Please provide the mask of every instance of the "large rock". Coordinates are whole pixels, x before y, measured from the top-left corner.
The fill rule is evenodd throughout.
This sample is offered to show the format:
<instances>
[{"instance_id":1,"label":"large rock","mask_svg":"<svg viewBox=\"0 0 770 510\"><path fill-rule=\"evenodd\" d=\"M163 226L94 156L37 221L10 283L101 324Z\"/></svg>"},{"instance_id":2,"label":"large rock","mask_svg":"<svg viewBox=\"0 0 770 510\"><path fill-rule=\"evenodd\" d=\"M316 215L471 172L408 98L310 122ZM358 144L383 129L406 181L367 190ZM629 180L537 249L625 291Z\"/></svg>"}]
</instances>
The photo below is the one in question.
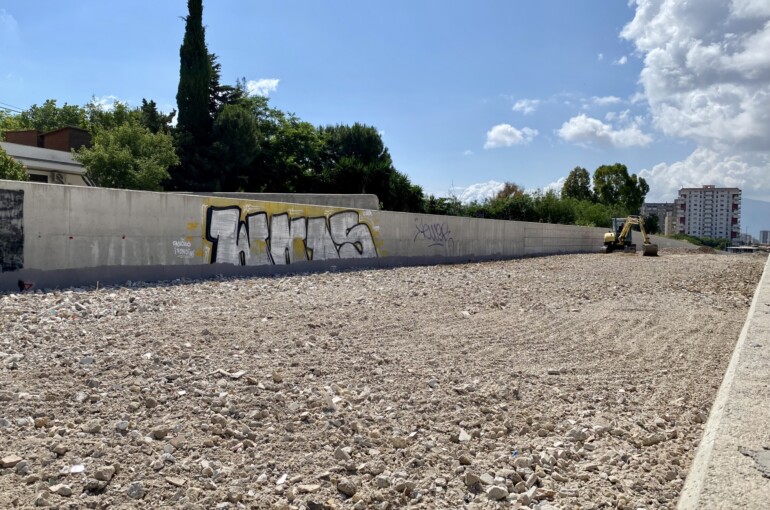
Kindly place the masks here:
<instances>
[{"instance_id":1,"label":"large rock","mask_svg":"<svg viewBox=\"0 0 770 510\"><path fill-rule=\"evenodd\" d=\"M0 467L5 468L10 468L14 467L24 459L18 455L12 454L13 455L8 455L0 459Z\"/></svg>"},{"instance_id":2,"label":"large rock","mask_svg":"<svg viewBox=\"0 0 770 510\"><path fill-rule=\"evenodd\" d=\"M500 486L491 486L487 491L487 497L491 500L496 501L501 500L507 498L509 494L508 490L504 487Z\"/></svg>"}]
</instances>

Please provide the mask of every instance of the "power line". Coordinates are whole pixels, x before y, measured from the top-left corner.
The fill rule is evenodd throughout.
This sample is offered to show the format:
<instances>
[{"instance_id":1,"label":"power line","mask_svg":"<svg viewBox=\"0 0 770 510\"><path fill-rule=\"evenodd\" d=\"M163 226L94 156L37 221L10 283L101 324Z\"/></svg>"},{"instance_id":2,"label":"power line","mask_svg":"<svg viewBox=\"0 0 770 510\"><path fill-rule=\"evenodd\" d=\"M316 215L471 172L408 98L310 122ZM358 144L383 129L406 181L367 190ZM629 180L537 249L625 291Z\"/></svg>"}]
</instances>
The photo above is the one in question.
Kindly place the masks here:
<instances>
[{"instance_id":1,"label":"power line","mask_svg":"<svg viewBox=\"0 0 770 510\"><path fill-rule=\"evenodd\" d=\"M0 107L4 110L16 113L22 113L22 110L18 107L8 104L9 103L0 102Z\"/></svg>"}]
</instances>

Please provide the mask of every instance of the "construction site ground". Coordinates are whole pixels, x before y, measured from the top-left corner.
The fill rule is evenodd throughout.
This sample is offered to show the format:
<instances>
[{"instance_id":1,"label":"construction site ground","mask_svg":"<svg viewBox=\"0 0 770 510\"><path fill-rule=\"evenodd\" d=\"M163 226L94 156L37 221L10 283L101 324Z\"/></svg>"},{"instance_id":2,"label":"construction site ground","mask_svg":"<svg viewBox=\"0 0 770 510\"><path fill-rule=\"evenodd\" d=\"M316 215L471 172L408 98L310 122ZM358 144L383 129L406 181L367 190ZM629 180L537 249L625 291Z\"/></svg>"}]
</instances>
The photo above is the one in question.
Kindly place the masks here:
<instances>
[{"instance_id":1,"label":"construction site ground","mask_svg":"<svg viewBox=\"0 0 770 510\"><path fill-rule=\"evenodd\" d=\"M674 508L766 259L762 256L662 250L658 258L619 253L554 256L485 263L323 273L264 278L188 281L2 295L0 308L0 508L46 506L64 508L189 508L358 509L435 508L643 509Z\"/></svg>"}]
</instances>

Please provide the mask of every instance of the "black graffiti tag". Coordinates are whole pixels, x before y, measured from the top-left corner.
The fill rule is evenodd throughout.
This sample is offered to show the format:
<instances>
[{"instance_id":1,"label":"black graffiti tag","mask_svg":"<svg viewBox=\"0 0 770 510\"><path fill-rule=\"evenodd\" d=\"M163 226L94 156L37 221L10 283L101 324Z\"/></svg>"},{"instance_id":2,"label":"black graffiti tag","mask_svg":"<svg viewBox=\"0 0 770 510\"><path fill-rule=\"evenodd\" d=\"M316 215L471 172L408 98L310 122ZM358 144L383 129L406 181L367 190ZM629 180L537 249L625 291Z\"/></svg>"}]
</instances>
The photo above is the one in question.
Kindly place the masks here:
<instances>
[{"instance_id":1,"label":"black graffiti tag","mask_svg":"<svg viewBox=\"0 0 770 510\"><path fill-rule=\"evenodd\" d=\"M445 246L446 244L454 242L448 223L425 223L420 218L416 218L415 221L416 232L414 237L413 242L420 240L430 242L429 247L436 246Z\"/></svg>"},{"instance_id":2,"label":"black graffiti tag","mask_svg":"<svg viewBox=\"0 0 770 510\"><path fill-rule=\"evenodd\" d=\"M24 267L24 233L23 224L24 190L0 190L0 272L20 270Z\"/></svg>"}]
</instances>

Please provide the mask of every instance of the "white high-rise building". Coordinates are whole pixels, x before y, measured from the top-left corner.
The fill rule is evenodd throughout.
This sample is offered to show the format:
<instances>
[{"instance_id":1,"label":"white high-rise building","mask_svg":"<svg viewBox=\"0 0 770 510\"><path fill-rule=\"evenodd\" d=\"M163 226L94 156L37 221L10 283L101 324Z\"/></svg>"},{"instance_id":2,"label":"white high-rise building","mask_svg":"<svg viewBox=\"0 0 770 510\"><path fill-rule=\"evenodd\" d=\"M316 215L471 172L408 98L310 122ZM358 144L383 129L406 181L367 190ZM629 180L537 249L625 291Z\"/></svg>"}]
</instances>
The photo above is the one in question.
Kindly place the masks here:
<instances>
[{"instance_id":1,"label":"white high-rise building","mask_svg":"<svg viewBox=\"0 0 770 510\"><path fill-rule=\"evenodd\" d=\"M731 240L733 244L738 244L740 239L741 190L737 188L717 188L713 185L705 185L701 188L683 188L679 190L679 196L675 201L678 218L678 232L699 237L705 237Z\"/></svg>"}]
</instances>

